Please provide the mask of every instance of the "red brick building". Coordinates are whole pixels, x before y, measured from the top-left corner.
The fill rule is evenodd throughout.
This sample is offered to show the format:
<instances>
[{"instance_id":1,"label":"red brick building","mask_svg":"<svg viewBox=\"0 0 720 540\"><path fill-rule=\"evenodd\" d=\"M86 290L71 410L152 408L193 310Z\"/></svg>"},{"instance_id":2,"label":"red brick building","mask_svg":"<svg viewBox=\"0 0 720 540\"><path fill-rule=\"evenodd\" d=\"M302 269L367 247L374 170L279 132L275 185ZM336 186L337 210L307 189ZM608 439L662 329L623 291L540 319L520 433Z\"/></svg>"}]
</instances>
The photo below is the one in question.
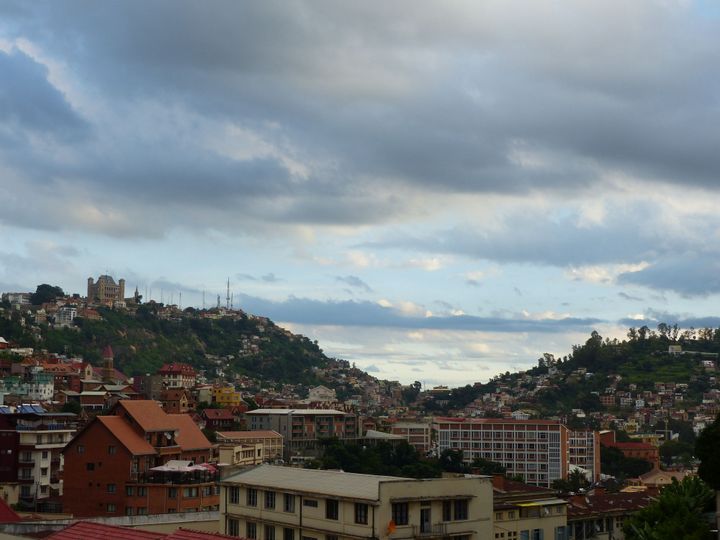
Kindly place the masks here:
<instances>
[{"instance_id":1,"label":"red brick building","mask_svg":"<svg viewBox=\"0 0 720 540\"><path fill-rule=\"evenodd\" d=\"M636 458L644 460L652 464L655 469L659 468L659 448L651 444L642 442L616 442L615 431L606 431L601 433L601 443L603 446L616 448L622 452L625 457L630 458Z\"/></svg>"},{"instance_id":2,"label":"red brick building","mask_svg":"<svg viewBox=\"0 0 720 540\"><path fill-rule=\"evenodd\" d=\"M145 400L120 400L109 416L97 416L62 450L65 457L64 510L79 517L137 515L210 510L218 509L219 498L214 467L205 465L211 457L212 445L187 414L167 414L156 401Z\"/></svg>"}]
</instances>

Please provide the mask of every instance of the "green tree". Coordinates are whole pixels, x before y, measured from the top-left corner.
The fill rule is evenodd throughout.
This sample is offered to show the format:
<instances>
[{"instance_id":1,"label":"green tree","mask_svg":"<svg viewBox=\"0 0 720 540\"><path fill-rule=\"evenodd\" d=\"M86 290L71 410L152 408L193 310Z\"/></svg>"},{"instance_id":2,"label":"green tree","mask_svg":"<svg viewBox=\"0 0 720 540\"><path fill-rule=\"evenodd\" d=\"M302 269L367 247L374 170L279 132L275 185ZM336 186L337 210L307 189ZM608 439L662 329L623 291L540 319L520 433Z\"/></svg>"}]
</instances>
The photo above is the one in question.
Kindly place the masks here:
<instances>
[{"instance_id":1,"label":"green tree","mask_svg":"<svg viewBox=\"0 0 720 540\"><path fill-rule=\"evenodd\" d=\"M560 479L553 481L551 488L565 492L578 492L582 489L587 489L590 485L590 484L585 475L581 470L574 468L568 475L567 479Z\"/></svg>"},{"instance_id":2,"label":"green tree","mask_svg":"<svg viewBox=\"0 0 720 540\"><path fill-rule=\"evenodd\" d=\"M632 515L622 526L627 540L664 540L678 538L685 540L702 540L711 538L710 525L702 514L711 508L714 493L699 477L686 477L681 483L674 480L672 484L662 490L658 499L642 510Z\"/></svg>"},{"instance_id":3,"label":"green tree","mask_svg":"<svg viewBox=\"0 0 720 540\"><path fill-rule=\"evenodd\" d=\"M66 296L64 292L59 286L52 286L48 284L42 284L37 286L35 293L31 294L30 300L33 305L39 305L48 302L52 302L59 298Z\"/></svg>"},{"instance_id":4,"label":"green tree","mask_svg":"<svg viewBox=\"0 0 720 540\"><path fill-rule=\"evenodd\" d=\"M720 448L720 414L714 422L704 429L701 433L696 442L695 451L696 456L701 462L698 471L699 477L715 490L720 490L720 451L717 450Z\"/></svg>"},{"instance_id":5,"label":"green tree","mask_svg":"<svg viewBox=\"0 0 720 540\"><path fill-rule=\"evenodd\" d=\"M489 475L496 474L506 474L506 468L501 464L497 462L478 457L474 459L470 466L473 471L477 470L479 474Z\"/></svg>"}]
</instances>

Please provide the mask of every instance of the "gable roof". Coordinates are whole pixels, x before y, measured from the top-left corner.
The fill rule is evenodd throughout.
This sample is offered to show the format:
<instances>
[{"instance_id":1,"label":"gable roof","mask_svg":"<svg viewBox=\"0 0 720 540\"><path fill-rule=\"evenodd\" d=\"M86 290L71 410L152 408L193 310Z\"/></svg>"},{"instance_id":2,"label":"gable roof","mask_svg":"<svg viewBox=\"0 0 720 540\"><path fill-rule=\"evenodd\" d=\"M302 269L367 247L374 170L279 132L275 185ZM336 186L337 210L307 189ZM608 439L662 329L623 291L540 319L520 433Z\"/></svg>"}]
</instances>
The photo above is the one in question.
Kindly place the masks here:
<instances>
[{"instance_id":1,"label":"gable roof","mask_svg":"<svg viewBox=\"0 0 720 540\"><path fill-rule=\"evenodd\" d=\"M124 409L138 424L145 432L170 431L176 429L169 415L163 410L158 402L153 400L120 400L117 405Z\"/></svg>"},{"instance_id":2,"label":"gable roof","mask_svg":"<svg viewBox=\"0 0 720 540\"><path fill-rule=\"evenodd\" d=\"M233 420L234 417L231 411L227 409L215 409L207 408L203 410L203 414L207 420Z\"/></svg>"},{"instance_id":3,"label":"gable roof","mask_svg":"<svg viewBox=\"0 0 720 540\"><path fill-rule=\"evenodd\" d=\"M126 420L118 416L97 416L97 421L99 422L114 435L116 439L134 455L151 455L156 453L155 449L128 424Z\"/></svg>"},{"instance_id":4,"label":"gable roof","mask_svg":"<svg viewBox=\"0 0 720 540\"><path fill-rule=\"evenodd\" d=\"M212 445L189 414L168 414L174 424L179 431L176 440L183 451L202 449L210 449Z\"/></svg>"}]
</instances>

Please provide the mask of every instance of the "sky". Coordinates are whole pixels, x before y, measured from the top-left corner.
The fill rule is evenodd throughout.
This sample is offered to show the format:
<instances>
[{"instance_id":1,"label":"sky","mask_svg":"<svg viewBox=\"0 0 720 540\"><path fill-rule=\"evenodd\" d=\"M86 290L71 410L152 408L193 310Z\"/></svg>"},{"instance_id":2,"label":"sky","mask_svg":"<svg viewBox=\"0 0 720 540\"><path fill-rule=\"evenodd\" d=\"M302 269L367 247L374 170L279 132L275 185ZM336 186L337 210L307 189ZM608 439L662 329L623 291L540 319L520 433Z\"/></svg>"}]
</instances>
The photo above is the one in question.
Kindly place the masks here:
<instances>
[{"instance_id":1,"label":"sky","mask_svg":"<svg viewBox=\"0 0 720 540\"><path fill-rule=\"evenodd\" d=\"M544 351L563 356L595 330L608 337L624 337L628 327L676 322L682 326L720 326L716 305L720 288L720 93L720 12L713 3L682 0L590 0L586 2L526 0L347 2L325 0L56 2L2 1L0 13L0 291L33 290L38 283L58 284L68 292L84 293L87 277L109 273L150 299L198 307L214 305L230 280L234 305L315 339L327 354L347 359L380 378L457 386L534 365Z\"/></svg>"}]
</instances>

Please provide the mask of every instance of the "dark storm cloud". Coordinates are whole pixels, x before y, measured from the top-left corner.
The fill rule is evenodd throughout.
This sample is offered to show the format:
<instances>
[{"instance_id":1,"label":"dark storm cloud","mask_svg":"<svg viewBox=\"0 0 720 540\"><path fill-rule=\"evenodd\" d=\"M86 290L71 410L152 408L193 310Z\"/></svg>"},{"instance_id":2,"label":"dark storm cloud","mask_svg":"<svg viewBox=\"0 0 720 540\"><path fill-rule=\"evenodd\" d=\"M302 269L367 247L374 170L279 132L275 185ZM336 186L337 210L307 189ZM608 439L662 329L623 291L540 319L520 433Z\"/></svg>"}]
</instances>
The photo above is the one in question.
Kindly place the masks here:
<instances>
[{"instance_id":1,"label":"dark storm cloud","mask_svg":"<svg viewBox=\"0 0 720 540\"><path fill-rule=\"evenodd\" d=\"M180 1L93 3L75 1L8 4L0 32L9 39L26 38L66 67L66 74L83 90L96 140L68 161L51 152L24 152L3 158L33 191L32 179L51 177L78 187L93 204L124 213L131 202L142 208L105 230L129 234L178 226L239 228L251 221L265 223L356 224L386 222L417 211L416 193L523 193L546 190L559 196L603 190L602 172L611 171L652 180L716 187L720 164L720 110L715 105L719 79L713 68L719 47L714 23L698 22L684 9L640 1L630 9L618 1L581 4L552 15L532 3L450 3L444 6L399 2L379 6L297 1L215 2L211 5ZM11 66L25 83L12 91L13 103L25 88L34 108L18 104L9 109L24 130L45 124L63 134L83 127L42 72L24 62ZM214 151L212 139L228 123L245 128L273 150L232 158ZM82 223L45 212L42 226L83 227ZM521 11L543 24L528 24L514 16ZM134 228L144 211L166 205ZM540 246L532 246L531 259L543 259ZM304 173L290 166L287 157L307 167ZM68 190L37 194L51 200ZM604 26L617 28L612 34L595 30ZM500 245L488 249L509 258ZM549 252L566 245L555 241ZM601 249L606 238L597 230Z\"/></svg>"},{"instance_id":2,"label":"dark storm cloud","mask_svg":"<svg viewBox=\"0 0 720 540\"><path fill-rule=\"evenodd\" d=\"M658 324L663 323L670 325L678 325L679 328L686 329L693 328L697 329L702 328L716 328L720 327L720 317L714 316L695 316L687 313L683 314L648 309L645 313L645 319L639 319L625 318L620 320L619 324L630 327L639 327L644 325L655 330Z\"/></svg>"},{"instance_id":3,"label":"dark storm cloud","mask_svg":"<svg viewBox=\"0 0 720 540\"><path fill-rule=\"evenodd\" d=\"M304 324L378 327L416 329L458 330L498 332L525 332L558 333L572 330L589 331L602 320L589 318L543 319L539 320L515 318L481 317L467 315L422 317L405 315L394 309L371 302L363 301L323 301L292 297L284 301L274 301L241 294L240 302L245 310L252 313L260 313L280 322Z\"/></svg>"},{"instance_id":4,"label":"dark storm cloud","mask_svg":"<svg viewBox=\"0 0 720 540\"><path fill-rule=\"evenodd\" d=\"M353 275L349 275L345 276L336 276L336 281L344 283L351 287L360 289L368 293L372 292L372 288L368 284L358 277Z\"/></svg>"},{"instance_id":5,"label":"dark storm cloud","mask_svg":"<svg viewBox=\"0 0 720 540\"><path fill-rule=\"evenodd\" d=\"M27 132L43 135L51 135L60 139L76 139L85 133L87 126L83 119L77 114L63 96L48 80L47 68L19 50L13 50L7 53L0 50L0 72L3 82L0 86L0 125L14 132L18 137Z\"/></svg>"},{"instance_id":6,"label":"dark storm cloud","mask_svg":"<svg viewBox=\"0 0 720 540\"><path fill-rule=\"evenodd\" d=\"M624 273L618 276L618 283L625 284L640 285L662 291L673 291L686 297L705 296L720 292L720 254L716 253L686 254L681 253L676 257L661 260L640 271Z\"/></svg>"}]
</instances>

